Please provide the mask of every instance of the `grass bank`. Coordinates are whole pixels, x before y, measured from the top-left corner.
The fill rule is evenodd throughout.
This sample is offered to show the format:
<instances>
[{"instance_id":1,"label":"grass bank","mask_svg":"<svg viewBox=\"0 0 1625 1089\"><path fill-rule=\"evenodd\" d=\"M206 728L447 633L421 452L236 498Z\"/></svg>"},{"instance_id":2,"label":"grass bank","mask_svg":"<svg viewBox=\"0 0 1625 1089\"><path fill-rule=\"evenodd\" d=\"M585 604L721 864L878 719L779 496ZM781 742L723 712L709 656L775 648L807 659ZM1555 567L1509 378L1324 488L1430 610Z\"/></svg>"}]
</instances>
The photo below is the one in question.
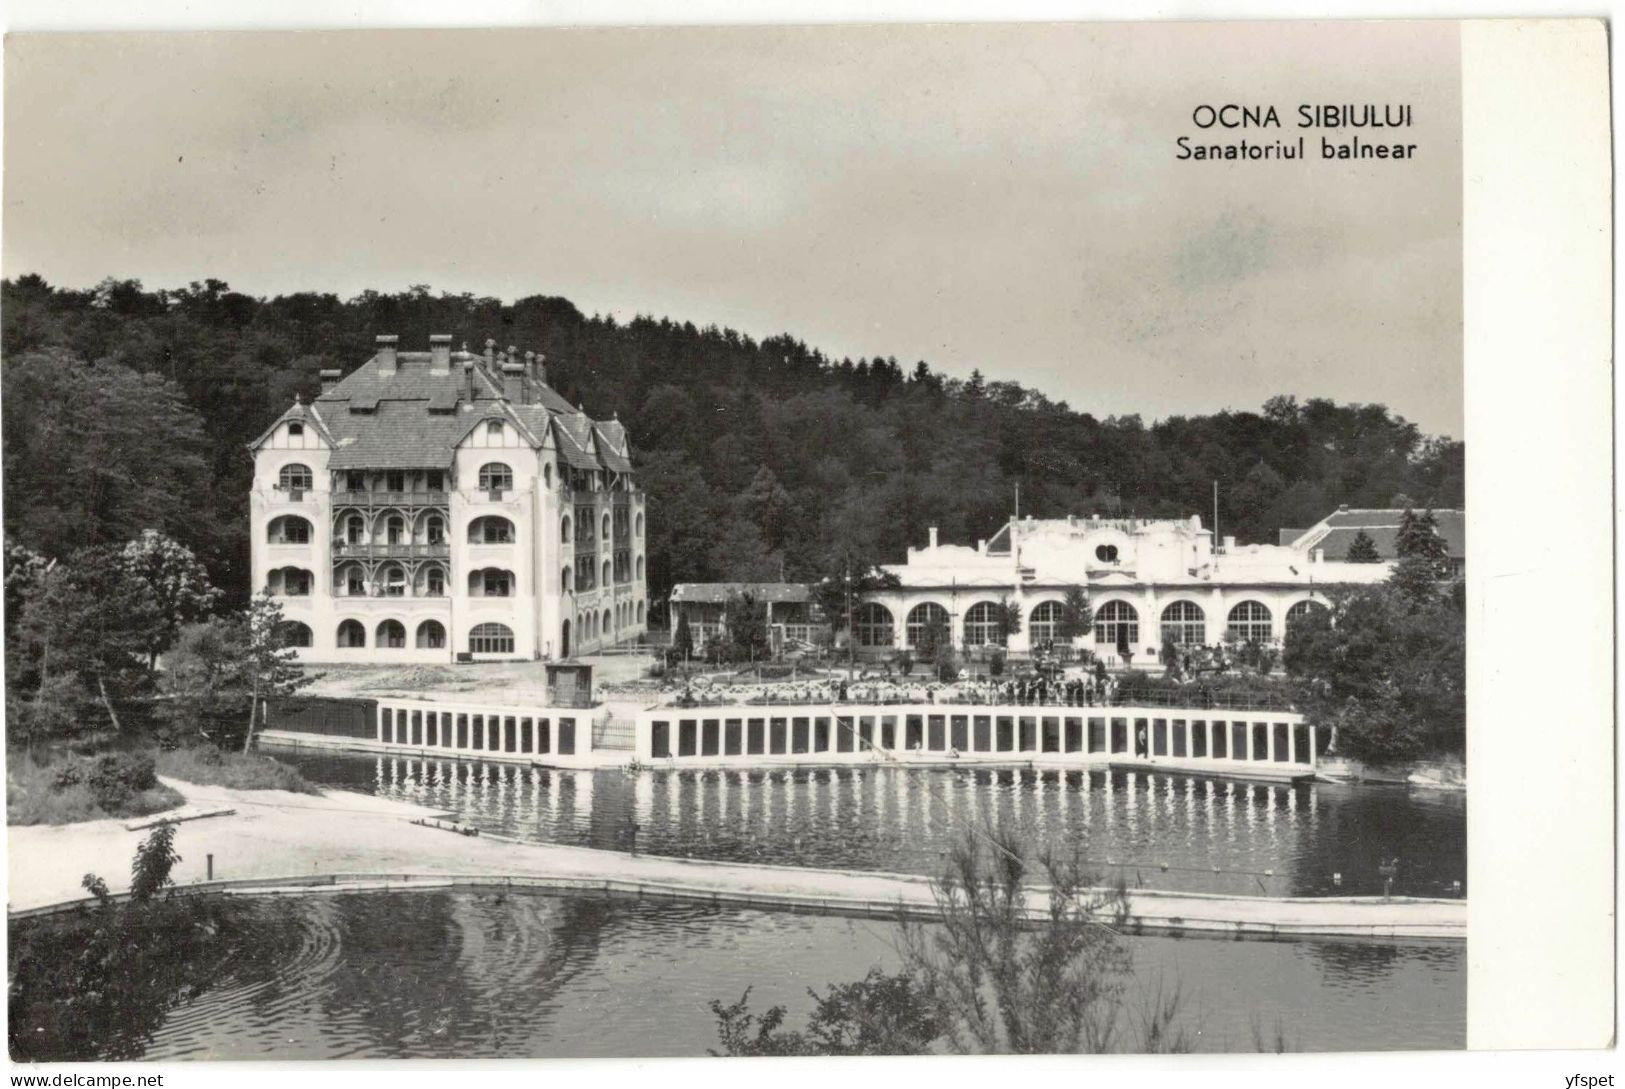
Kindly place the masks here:
<instances>
[{"instance_id":1,"label":"grass bank","mask_svg":"<svg viewBox=\"0 0 1625 1089\"><path fill-rule=\"evenodd\" d=\"M305 779L297 769L262 753L229 753L206 747L162 751L157 754L157 770L159 775L191 783L240 789L280 790L319 796L322 791Z\"/></svg>"},{"instance_id":2,"label":"grass bank","mask_svg":"<svg viewBox=\"0 0 1625 1089\"><path fill-rule=\"evenodd\" d=\"M186 798L157 779L159 775L198 784L244 789L282 790L305 794L320 794L297 770L266 755L232 753L209 747L192 747L166 751L153 748L117 750L89 757L62 750L31 756L17 749L7 754L7 825L60 825L111 818L130 818L156 814L184 805Z\"/></svg>"}]
</instances>

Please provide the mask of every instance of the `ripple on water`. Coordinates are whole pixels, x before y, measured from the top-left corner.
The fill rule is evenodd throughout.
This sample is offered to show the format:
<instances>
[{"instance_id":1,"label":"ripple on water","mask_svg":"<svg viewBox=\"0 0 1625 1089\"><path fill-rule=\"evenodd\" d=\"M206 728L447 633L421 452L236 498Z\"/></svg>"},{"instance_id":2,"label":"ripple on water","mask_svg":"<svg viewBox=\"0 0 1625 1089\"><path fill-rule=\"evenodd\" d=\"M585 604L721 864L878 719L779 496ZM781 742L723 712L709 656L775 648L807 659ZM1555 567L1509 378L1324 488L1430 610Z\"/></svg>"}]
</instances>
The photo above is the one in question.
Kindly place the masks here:
<instances>
[{"instance_id":1,"label":"ripple on water","mask_svg":"<svg viewBox=\"0 0 1625 1089\"><path fill-rule=\"evenodd\" d=\"M710 1000L733 1001L749 986L754 1009L784 1003L794 1024L810 1010L806 988L858 979L873 965L896 967L892 924L795 914L566 896L437 890L325 896L253 903L264 922L296 922L297 942L283 955L246 957L240 975L172 1014L151 1040L147 1058L516 1057L696 1055L716 1043ZM1137 971L1129 1002L1140 1002L1158 985L1178 985L1187 997L1186 1018L1202 1050L1252 1050L1255 1028L1270 1038L1278 1026L1296 1049L1461 1048L1465 1030L1465 958L1462 946L1238 942L1138 937L1130 940ZM266 926L265 934L284 934L289 926Z\"/></svg>"}]
</instances>

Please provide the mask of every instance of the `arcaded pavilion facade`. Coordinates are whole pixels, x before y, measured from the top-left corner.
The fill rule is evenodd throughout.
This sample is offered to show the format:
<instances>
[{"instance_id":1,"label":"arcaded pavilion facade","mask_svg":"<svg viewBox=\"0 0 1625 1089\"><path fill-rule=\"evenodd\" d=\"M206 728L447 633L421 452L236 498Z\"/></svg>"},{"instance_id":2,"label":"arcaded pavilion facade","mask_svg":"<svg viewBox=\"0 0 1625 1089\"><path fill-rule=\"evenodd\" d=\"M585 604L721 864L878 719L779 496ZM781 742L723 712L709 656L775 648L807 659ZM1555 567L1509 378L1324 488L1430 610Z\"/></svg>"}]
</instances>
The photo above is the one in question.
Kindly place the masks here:
<instances>
[{"instance_id":1,"label":"arcaded pavilion facade","mask_svg":"<svg viewBox=\"0 0 1625 1089\"><path fill-rule=\"evenodd\" d=\"M1120 645L1130 648L1136 661L1154 660L1166 638L1182 645L1220 643L1230 638L1275 643L1283 639L1288 620L1303 611L1324 606L1326 588L1340 584L1367 584L1385 580L1391 565L1327 562L1319 549L1264 545L1236 546L1232 537L1215 547L1211 534L1195 516L1187 520L1077 518L1009 521L992 539L971 546L939 544L935 528L925 548L910 548L906 563L884 567L898 577L901 586L868 594L853 618L858 650L873 657L918 644L926 630L947 620L956 647L975 648L1008 644L1010 651L1028 651L1055 640L1063 601L1070 586L1084 586L1094 615L1093 632L1075 643L1113 661ZM997 605L1012 601L1021 611L1021 632L1003 640L998 630Z\"/></svg>"},{"instance_id":2,"label":"arcaded pavilion facade","mask_svg":"<svg viewBox=\"0 0 1625 1089\"><path fill-rule=\"evenodd\" d=\"M310 661L397 662L566 658L630 639L646 631L645 497L634 482L627 432L617 420L593 420L547 385L543 359L534 353L452 351L450 335L435 335L428 351L398 351L395 336L379 336L375 354L352 373L322 371L322 394L311 405L297 402L249 447L256 464L250 497L253 578L282 604L288 640Z\"/></svg>"}]
</instances>

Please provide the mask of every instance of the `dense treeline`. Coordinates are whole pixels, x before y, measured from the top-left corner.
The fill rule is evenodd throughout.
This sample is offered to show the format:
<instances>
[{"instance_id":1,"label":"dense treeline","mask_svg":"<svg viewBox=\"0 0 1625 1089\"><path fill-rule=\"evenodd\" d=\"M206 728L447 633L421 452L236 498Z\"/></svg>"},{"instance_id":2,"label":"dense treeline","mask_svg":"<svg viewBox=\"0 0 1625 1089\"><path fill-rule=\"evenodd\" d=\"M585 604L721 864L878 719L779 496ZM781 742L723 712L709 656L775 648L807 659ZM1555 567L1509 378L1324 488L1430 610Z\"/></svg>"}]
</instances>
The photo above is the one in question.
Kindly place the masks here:
<instances>
[{"instance_id":1,"label":"dense treeline","mask_svg":"<svg viewBox=\"0 0 1625 1089\"><path fill-rule=\"evenodd\" d=\"M674 580L817 577L850 561L896 561L935 524L949 542L990 536L1010 512L1017 483L1023 514L1209 515L1216 480L1222 533L1271 542L1280 527L1309 525L1338 504L1452 506L1462 502L1463 446L1426 435L1382 406L1273 398L1258 411L1171 418L1149 425L1136 416L1100 418L1012 382L947 378L922 361L906 367L893 359L832 359L787 334L758 341L734 331L641 316L627 323L581 313L564 298L535 296L514 301L433 293L426 287L348 299L313 292L257 300L213 279L176 290L147 291L138 281L107 281L89 290L65 290L27 274L0 286L3 315L6 534L51 557L85 544L118 542L145 524L163 528L194 550L235 603L248 599L246 498L252 464L244 446L294 400L315 396L322 367L353 369L371 354L375 333L399 333L403 349L426 348L431 332L448 332L478 350L486 338L545 353L550 384L597 417L617 415L630 429L643 484L651 494L650 577L656 600Z\"/></svg>"}]
</instances>

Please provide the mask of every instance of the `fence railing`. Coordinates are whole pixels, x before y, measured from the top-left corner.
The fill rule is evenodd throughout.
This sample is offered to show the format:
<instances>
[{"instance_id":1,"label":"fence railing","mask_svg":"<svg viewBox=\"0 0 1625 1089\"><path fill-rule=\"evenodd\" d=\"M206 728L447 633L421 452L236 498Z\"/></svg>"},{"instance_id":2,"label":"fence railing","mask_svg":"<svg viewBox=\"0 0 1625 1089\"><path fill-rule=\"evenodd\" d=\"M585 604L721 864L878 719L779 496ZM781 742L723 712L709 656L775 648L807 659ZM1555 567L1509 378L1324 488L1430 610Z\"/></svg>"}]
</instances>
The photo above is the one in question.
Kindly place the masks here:
<instances>
[{"instance_id":1,"label":"fence railing","mask_svg":"<svg viewBox=\"0 0 1625 1089\"><path fill-rule=\"evenodd\" d=\"M400 559L449 558L449 545L445 543L353 543L338 541L333 546L335 556L343 558Z\"/></svg>"},{"instance_id":2,"label":"fence railing","mask_svg":"<svg viewBox=\"0 0 1625 1089\"><path fill-rule=\"evenodd\" d=\"M695 696L673 698L671 693L661 693L663 703L674 708L732 706L789 706L824 705L883 706L922 705L948 708L973 706L1015 706L1041 708L1071 708L1156 707L1194 711L1214 710L1298 713L1298 708L1289 701L1265 697L1252 699L1221 694L1196 694L1186 697L1171 693L1134 693L1074 700L1060 699L1021 699L1014 695L963 696L941 701L905 694L869 698L853 695L843 700L834 695L811 693L799 695L764 695L741 698L726 696Z\"/></svg>"}]
</instances>

